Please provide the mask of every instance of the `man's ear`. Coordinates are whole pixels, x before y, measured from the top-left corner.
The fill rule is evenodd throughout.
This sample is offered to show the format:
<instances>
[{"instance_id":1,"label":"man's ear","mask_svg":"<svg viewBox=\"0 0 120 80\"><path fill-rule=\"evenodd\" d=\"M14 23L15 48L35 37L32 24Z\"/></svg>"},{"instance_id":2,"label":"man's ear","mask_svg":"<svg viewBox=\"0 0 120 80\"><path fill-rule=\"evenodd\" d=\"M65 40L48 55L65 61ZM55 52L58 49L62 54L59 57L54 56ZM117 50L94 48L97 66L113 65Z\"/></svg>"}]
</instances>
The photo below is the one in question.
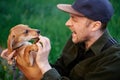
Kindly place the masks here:
<instances>
[{"instance_id":1,"label":"man's ear","mask_svg":"<svg viewBox=\"0 0 120 80\"><path fill-rule=\"evenodd\" d=\"M100 21L97 21L93 22L93 24L92 31L96 31L101 29L101 27L102 23Z\"/></svg>"}]
</instances>

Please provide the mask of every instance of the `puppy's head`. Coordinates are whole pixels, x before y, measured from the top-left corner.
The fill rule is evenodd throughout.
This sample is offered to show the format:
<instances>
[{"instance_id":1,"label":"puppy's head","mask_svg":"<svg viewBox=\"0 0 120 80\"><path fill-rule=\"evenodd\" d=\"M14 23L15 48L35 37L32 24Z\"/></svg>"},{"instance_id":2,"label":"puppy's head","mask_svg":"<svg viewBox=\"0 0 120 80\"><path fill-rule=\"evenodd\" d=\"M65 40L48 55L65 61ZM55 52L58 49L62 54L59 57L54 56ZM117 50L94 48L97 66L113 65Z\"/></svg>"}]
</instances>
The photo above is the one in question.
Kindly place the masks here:
<instances>
[{"instance_id":1,"label":"puppy's head","mask_svg":"<svg viewBox=\"0 0 120 80\"><path fill-rule=\"evenodd\" d=\"M25 44L23 43L30 41L32 39L38 39L40 32L39 30L30 28L29 26L21 24L20 24L18 25L17 25L10 30L10 34L9 34L7 43L8 45L8 53L13 51L15 49L23 45Z\"/></svg>"}]
</instances>

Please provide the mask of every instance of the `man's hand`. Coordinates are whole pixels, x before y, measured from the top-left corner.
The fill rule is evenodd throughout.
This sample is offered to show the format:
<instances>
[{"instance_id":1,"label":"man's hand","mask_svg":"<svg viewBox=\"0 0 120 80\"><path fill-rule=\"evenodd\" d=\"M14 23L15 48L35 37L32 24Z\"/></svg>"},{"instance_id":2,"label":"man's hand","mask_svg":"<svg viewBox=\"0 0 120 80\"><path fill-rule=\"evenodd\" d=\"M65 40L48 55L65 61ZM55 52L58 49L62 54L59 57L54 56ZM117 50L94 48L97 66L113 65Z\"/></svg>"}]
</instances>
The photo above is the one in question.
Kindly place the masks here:
<instances>
[{"instance_id":1,"label":"man's hand","mask_svg":"<svg viewBox=\"0 0 120 80\"><path fill-rule=\"evenodd\" d=\"M37 43L36 43L38 46L38 52L36 57L36 61L38 65L42 72L42 74L43 74L50 69L51 69L51 67L48 61L48 57L51 49L50 40L46 37L40 36L40 41Z\"/></svg>"}]
</instances>

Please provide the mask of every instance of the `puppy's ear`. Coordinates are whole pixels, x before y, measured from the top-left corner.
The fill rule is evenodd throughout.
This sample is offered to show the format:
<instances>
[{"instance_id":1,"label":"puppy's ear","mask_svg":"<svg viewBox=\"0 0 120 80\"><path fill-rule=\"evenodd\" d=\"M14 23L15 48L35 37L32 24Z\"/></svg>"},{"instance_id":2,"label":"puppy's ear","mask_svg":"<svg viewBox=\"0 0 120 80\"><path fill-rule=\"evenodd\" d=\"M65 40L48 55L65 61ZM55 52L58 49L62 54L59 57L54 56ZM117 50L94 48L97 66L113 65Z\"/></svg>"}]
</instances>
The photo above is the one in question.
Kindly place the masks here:
<instances>
[{"instance_id":1,"label":"puppy's ear","mask_svg":"<svg viewBox=\"0 0 120 80\"><path fill-rule=\"evenodd\" d=\"M13 48L15 37L14 33L10 33L10 36L9 34L7 42L8 50L8 54L10 54L13 50Z\"/></svg>"}]
</instances>

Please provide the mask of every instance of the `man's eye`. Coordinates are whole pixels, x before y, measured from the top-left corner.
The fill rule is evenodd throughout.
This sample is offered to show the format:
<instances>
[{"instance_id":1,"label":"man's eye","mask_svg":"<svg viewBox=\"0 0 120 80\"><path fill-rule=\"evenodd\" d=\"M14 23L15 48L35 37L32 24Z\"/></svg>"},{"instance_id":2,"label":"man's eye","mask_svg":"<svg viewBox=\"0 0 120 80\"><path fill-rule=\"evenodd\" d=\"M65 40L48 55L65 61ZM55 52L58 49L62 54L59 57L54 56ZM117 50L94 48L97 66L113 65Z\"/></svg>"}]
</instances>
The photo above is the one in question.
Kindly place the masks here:
<instances>
[{"instance_id":1,"label":"man's eye","mask_svg":"<svg viewBox=\"0 0 120 80\"><path fill-rule=\"evenodd\" d=\"M78 21L74 18L76 17L71 17L74 22L76 22Z\"/></svg>"},{"instance_id":2,"label":"man's eye","mask_svg":"<svg viewBox=\"0 0 120 80\"><path fill-rule=\"evenodd\" d=\"M77 22L77 20L73 18L72 20L75 22Z\"/></svg>"}]
</instances>

